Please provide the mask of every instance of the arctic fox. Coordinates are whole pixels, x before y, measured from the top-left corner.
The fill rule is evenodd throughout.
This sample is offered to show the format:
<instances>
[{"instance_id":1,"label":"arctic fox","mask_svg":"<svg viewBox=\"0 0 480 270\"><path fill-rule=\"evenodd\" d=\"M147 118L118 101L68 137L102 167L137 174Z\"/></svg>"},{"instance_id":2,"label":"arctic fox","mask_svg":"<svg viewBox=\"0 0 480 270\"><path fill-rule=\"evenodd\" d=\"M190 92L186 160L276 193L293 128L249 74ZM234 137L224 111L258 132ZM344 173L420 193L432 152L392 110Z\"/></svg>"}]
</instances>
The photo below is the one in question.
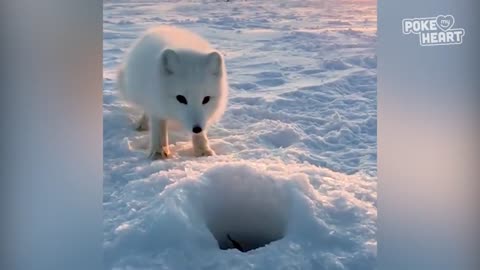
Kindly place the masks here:
<instances>
[{"instance_id":1,"label":"arctic fox","mask_svg":"<svg viewBox=\"0 0 480 270\"><path fill-rule=\"evenodd\" d=\"M168 26L160 26L148 30L133 46L128 53L124 62L118 73L118 86L124 98L129 102L143 110L143 114L137 126L138 129L146 129L148 124L150 135L149 156L154 159L158 157L167 159L171 154L169 148L167 126L170 119L182 124L184 128L192 132L193 149L195 156L209 156L215 154L208 144L207 132L208 126L221 118L227 103L228 88L225 64L222 55L211 47L209 43L199 36L186 30Z\"/></svg>"}]
</instances>

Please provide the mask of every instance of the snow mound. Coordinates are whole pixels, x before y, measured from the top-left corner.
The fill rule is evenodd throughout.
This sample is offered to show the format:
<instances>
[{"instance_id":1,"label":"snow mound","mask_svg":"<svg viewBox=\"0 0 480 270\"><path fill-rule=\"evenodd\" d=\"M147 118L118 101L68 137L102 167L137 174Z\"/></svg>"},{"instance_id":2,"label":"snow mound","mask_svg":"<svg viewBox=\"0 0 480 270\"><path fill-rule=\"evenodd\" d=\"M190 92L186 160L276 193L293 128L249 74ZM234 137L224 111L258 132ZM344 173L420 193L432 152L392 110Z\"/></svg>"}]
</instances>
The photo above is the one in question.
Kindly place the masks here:
<instances>
[{"instance_id":1,"label":"snow mound","mask_svg":"<svg viewBox=\"0 0 480 270\"><path fill-rule=\"evenodd\" d=\"M169 167L145 178L128 182L126 188L117 191L105 204L107 211L106 222L105 261L108 269L143 269L155 265L170 269L273 269L268 266L273 264L272 258L282 264L311 265L315 269L348 269L348 265L371 265L375 257L375 225L376 215L374 191L376 187L376 182L363 175L348 176L307 164L286 163L274 160L244 161L240 160L232 161L227 157L216 156L198 160L186 160L179 162L157 162ZM244 250L250 256L240 256ZM230 268L233 263L239 268ZM115 213L107 209L117 209Z\"/></svg>"},{"instance_id":2,"label":"snow mound","mask_svg":"<svg viewBox=\"0 0 480 270\"><path fill-rule=\"evenodd\" d=\"M324 64L324 67L329 70L345 70L351 67L343 61L339 59L335 59L333 60L326 60Z\"/></svg>"},{"instance_id":3,"label":"snow mound","mask_svg":"<svg viewBox=\"0 0 480 270\"><path fill-rule=\"evenodd\" d=\"M288 194L283 187L283 182L267 174L256 172L252 167L244 166L226 165L210 169L203 176L203 182L206 184L203 201L204 213L207 226L218 242L221 249L235 248L246 251L260 247L282 238L285 234L288 222L289 202Z\"/></svg>"}]
</instances>

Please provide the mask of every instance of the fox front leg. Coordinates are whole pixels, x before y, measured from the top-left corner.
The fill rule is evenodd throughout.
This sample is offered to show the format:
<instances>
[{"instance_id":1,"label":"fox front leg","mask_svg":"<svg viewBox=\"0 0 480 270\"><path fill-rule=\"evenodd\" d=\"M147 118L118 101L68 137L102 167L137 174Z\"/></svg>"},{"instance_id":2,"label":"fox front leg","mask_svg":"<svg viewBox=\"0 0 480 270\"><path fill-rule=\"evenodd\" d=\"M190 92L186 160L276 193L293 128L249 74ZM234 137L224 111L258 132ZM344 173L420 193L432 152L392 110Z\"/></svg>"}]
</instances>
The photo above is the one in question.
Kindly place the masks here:
<instances>
[{"instance_id":1,"label":"fox front leg","mask_svg":"<svg viewBox=\"0 0 480 270\"><path fill-rule=\"evenodd\" d=\"M149 126L150 124L150 136L149 157L152 159L162 158L163 159L170 157L171 155L168 144L168 137L167 122L166 120L158 119L154 117L149 117L150 119Z\"/></svg>"},{"instance_id":2,"label":"fox front leg","mask_svg":"<svg viewBox=\"0 0 480 270\"><path fill-rule=\"evenodd\" d=\"M202 133L192 135L192 141L193 145L194 155L198 157L203 156L210 156L215 155L215 152L211 149L209 145L207 136L205 131L201 132Z\"/></svg>"}]
</instances>

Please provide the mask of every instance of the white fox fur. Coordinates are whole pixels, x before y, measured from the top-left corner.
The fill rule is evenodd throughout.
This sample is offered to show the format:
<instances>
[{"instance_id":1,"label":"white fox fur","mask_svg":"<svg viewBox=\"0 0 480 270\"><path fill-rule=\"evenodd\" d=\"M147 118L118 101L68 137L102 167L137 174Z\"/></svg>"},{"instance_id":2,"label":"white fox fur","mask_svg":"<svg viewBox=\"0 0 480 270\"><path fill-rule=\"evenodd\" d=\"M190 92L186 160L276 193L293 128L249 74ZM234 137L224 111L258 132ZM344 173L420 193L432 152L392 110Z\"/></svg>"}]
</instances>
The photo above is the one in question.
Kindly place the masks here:
<instances>
[{"instance_id":1,"label":"white fox fur","mask_svg":"<svg viewBox=\"0 0 480 270\"><path fill-rule=\"evenodd\" d=\"M199 36L186 30L167 26L160 26L148 30L132 47L118 73L118 86L124 98L129 102L143 110L144 114L138 125L138 129L146 128L147 120L150 131L150 139L149 154L151 158L161 157L165 158L170 156L167 127L170 119L182 124L184 128L192 132L192 139L195 156L207 156L215 154L208 144L207 131L208 127L222 116L227 103L228 89L226 70L222 55L211 47L209 43Z\"/></svg>"}]
</instances>

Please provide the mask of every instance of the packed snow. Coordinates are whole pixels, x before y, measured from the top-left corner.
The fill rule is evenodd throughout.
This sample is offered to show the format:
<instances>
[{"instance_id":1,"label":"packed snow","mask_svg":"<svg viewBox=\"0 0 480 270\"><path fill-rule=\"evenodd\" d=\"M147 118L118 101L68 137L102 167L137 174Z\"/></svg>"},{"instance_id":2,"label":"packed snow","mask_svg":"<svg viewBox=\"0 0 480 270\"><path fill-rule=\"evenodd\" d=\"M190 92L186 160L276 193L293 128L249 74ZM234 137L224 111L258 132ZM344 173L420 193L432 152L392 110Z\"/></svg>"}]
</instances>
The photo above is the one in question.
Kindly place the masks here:
<instances>
[{"instance_id":1,"label":"packed snow","mask_svg":"<svg viewBox=\"0 0 480 270\"><path fill-rule=\"evenodd\" d=\"M104 244L105 269L223 269L374 269L376 258L376 101L376 1L333 0L275 1L233 0L229 1L105 1L104 4ZM173 159L152 161L147 158L148 132L134 131L134 122L140 115L120 98L115 85L116 70L130 44L147 29L160 23L186 28L203 36L225 56L230 86L229 104L223 119L209 130L210 143L217 156L194 158L188 132L177 129L169 134Z\"/></svg>"}]
</instances>

